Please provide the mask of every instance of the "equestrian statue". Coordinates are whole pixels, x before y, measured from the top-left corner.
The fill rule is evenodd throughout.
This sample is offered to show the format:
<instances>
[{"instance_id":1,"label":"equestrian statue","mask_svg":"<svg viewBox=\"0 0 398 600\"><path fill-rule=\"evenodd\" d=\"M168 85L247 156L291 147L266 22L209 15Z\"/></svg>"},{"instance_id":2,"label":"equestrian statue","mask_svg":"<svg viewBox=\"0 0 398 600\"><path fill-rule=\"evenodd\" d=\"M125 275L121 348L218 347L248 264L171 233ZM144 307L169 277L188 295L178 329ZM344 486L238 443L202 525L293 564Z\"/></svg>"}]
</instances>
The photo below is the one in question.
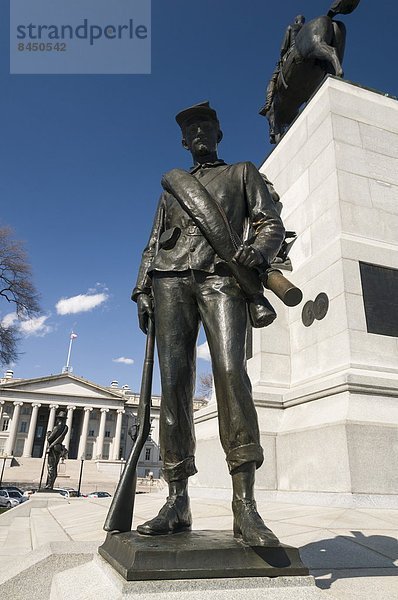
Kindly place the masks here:
<instances>
[{"instance_id":1,"label":"equestrian statue","mask_svg":"<svg viewBox=\"0 0 398 600\"><path fill-rule=\"evenodd\" d=\"M278 62L267 88L265 104L258 113L269 120L270 143L277 144L286 130L291 124L298 114L301 106L308 101L327 74L331 74L339 77L343 76L342 62L344 54L346 34L346 28L343 22L334 20L335 15L352 13L358 5L361 0L336 0L329 10L327 15L317 17L306 23L304 15L298 15L293 23L287 29L284 37Z\"/></svg>"}]
</instances>

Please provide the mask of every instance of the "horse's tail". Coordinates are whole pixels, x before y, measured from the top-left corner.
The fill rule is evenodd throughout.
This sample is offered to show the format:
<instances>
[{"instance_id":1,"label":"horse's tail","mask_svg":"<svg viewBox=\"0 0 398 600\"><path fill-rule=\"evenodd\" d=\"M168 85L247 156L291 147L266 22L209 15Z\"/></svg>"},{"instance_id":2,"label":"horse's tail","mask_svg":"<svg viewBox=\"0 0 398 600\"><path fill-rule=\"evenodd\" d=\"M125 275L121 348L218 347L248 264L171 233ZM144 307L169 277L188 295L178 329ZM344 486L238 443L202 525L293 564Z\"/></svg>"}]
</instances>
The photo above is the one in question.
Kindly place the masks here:
<instances>
[{"instance_id":1,"label":"horse's tail","mask_svg":"<svg viewBox=\"0 0 398 600\"><path fill-rule=\"evenodd\" d=\"M359 4L360 0L335 0L329 10L328 15L331 18L338 14L349 14L355 10Z\"/></svg>"}]
</instances>

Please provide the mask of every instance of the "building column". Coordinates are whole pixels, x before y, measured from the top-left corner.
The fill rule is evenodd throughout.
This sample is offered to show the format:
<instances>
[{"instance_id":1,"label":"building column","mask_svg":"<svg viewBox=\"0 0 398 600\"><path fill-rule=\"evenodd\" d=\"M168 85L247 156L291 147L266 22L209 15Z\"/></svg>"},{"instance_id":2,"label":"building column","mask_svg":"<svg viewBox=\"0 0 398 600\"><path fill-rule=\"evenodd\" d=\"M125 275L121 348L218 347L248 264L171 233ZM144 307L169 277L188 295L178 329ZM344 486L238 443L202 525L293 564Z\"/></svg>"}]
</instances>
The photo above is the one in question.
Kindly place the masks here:
<instances>
[{"instance_id":1,"label":"building column","mask_svg":"<svg viewBox=\"0 0 398 600\"><path fill-rule=\"evenodd\" d=\"M119 460L119 452L121 439L122 419L123 415L125 411L124 409L117 409L117 418L115 434L113 442L113 460Z\"/></svg>"},{"instance_id":2,"label":"building column","mask_svg":"<svg viewBox=\"0 0 398 600\"><path fill-rule=\"evenodd\" d=\"M0 423L2 418L3 412L3 410L5 402L4 400L0 400Z\"/></svg>"},{"instance_id":3,"label":"building column","mask_svg":"<svg viewBox=\"0 0 398 600\"><path fill-rule=\"evenodd\" d=\"M65 447L69 450L70 441L71 437L72 429L73 413L76 408L76 406L72 405L68 405L67 408L67 419L66 424L68 428L68 429L64 442Z\"/></svg>"},{"instance_id":4,"label":"building column","mask_svg":"<svg viewBox=\"0 0 398 600\"><path fill-rule=\"evenodd\" d=\"M59 405L55 404L51 404L50 407L50 413L48 422L47 427L47 432L52 430L54 428L56 413L57 408L58 409ZM47 435L44 443L42 457L43 459L46 453L48 444L47 443Z\"/></svg>"},{"instance_id":5,"label":"building column","mask_svg":"<svg viewBox=\"0 0 398 600\"><path fill-rule=\"evenodd\" d=\"M86 445L89 423L89 419L90 413L93 409L90 407L84 407L84 416L82 430L80 438L77 459L85 458Z\"/></svg>"},{"instance_id":6,"label":"building column","mask_svg":"<svg viewBox=\"0 0 398 600\"><path fill-rule=\"evenodd\" d=\"M102 408L101 411L101 415L100 422L98 439L97 443L96 456L97 459L102 459L104 441L105 433L106 419L106 415L109 411L110 410L106 408Z\"/></svg>"},{"instance_id":7,"label":"building column","mask_svg":"<svg viewBox=\"0 0 398 600\"><path fill-rule=\"evenodd\" d=\"M5 455L13 455L14 447L16 440L18 429L18 424L20 412L23 402L19 401L15 401L17 402L13 402L14 408L8 439L5 448Z\"/></svg>"},{"instance_id":8,"label":"building column","mask_svg":"<svg viewBox=\"0 0 398 600\"><path fill-rule=\"evenodd\" d=\"M32 412L29 425L28 435L25 442L23 454L23 457L31 458L32 452L35 435L37 421L38 411L41 406L41 403L32 403Z\"/></svg>"},{"instance_id":9,"label":"building column","mask_svg":"<svg viewBox=\"0 0 398 600\"><path fill-rule=\"evenodd\" d=\"M54 427L56 415L56 411L59 407L59 405L55 404L51 404L50 407L50 413L47 427L47 431L52 431L52 430Z\"/></svg>"}]
</instances>

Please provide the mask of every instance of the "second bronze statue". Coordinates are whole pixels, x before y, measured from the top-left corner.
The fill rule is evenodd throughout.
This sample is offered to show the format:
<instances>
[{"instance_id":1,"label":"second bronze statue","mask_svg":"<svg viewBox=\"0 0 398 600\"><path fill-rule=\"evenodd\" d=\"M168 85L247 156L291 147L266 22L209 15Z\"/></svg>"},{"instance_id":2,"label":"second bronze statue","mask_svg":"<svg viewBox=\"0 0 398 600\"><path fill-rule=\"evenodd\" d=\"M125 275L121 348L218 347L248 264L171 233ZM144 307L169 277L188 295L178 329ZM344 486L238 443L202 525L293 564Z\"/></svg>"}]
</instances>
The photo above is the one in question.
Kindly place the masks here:
<instances>
[{"instance_id":1,"label":"second bronze statue","mask_svg":"<svg viewBox=\"0 0 398 600\"><path fill-rule=\"evenodd\" d=\"M336 0L331 6L327 14L315 18L306 23L304 15L297 15L293 23L289 25L285 33L276 67L267 86L266 101L259 113L268 119L269 123L270 143L279 143L284 133L298 115L301 106L308 101L327 74L332 74L338 77L343 77L342 63L344 55L346 35L346 29L344 23L333 18L339 14L349 14L357 8L360 0Z\"/></svg>"}]
</instances>

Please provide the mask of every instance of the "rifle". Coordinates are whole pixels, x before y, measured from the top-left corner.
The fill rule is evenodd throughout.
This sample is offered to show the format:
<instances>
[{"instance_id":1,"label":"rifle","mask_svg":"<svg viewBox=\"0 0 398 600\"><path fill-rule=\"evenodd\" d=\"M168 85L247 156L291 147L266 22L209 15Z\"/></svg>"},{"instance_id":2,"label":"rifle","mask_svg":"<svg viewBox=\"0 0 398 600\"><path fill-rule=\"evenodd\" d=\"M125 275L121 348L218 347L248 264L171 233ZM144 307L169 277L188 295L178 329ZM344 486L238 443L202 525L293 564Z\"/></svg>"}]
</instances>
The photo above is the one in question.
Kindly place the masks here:
<instances>
[{"instance_id":1,"label":"rifle","mask_svg":"<svg viewBox=\"0 0 398 600\"><path fill-rule=\"evenodd\" d=\"M153 320L149 318L148 325L145 356L141 384L138 412L138 433L137 438L131 450L120 479L106 518L103 529L109 532L126 532L131 531L137 480L137 466L141 452L150 432L151 423L150 418L151 400L152 380L154 360L155 332L155 326Z\"/></svg>"}]
</instances>

